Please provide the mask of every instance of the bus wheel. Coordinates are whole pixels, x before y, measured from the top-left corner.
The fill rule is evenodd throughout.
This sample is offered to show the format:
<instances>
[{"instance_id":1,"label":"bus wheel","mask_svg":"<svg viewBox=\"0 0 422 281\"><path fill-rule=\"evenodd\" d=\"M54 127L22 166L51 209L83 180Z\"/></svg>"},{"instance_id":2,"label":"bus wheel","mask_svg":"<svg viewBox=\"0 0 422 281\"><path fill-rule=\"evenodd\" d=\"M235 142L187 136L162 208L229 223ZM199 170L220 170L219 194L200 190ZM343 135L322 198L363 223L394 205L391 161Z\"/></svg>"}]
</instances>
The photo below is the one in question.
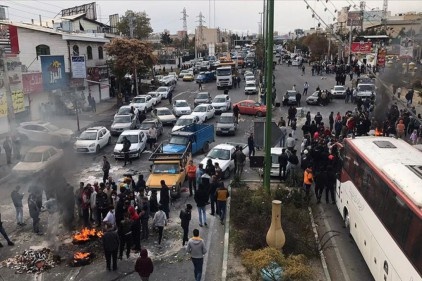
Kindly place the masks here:
<instances>
[{"instance_id":1,"label":"bus wheel","mask_svg":"<svg viewBox=\"0 0 422 281\"><path fill-rule=\"evenodd\" d=\"M344 225L347 230L349 235L351 236L350 227L350 217L347 209L344 209Z\"/></svg>"}]
</instances>

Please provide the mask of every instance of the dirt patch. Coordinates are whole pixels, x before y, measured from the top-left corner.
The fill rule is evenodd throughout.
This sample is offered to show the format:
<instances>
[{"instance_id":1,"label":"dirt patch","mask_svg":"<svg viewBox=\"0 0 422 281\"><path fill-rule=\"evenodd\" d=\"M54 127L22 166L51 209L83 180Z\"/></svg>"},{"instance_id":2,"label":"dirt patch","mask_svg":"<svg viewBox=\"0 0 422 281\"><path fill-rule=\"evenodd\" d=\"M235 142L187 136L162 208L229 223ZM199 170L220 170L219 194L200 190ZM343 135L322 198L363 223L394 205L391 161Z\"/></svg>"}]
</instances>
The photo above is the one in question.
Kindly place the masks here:
<instances>
[{"instance_id":1,"label":"dirt patch","mask_svg":"<svg viewBox=\"0 0 422 281\"><path fill-rule=\"evenodd\" d=\"M246 270L241 263L241 261L240 257L235 254L234 251L233 243L229 243L229 250L227 268L227 280L230 281L252 281L249 276L249 275Z\"/></svg>"}]
</instances>

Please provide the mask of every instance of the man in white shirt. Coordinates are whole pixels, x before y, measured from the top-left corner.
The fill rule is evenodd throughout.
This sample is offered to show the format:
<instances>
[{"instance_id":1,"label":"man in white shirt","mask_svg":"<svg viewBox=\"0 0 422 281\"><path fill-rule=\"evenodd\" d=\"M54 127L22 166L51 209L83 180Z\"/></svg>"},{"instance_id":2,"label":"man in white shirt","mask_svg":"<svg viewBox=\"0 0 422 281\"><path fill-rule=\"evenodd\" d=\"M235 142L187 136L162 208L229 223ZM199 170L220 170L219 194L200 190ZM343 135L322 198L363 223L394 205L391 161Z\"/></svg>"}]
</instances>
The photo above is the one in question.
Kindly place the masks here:
<instances>
[{"instance_id":1,"label":"man in white shirt","mask_svg":"<svg viewBox=\"0 0 422 281\"><path fill-rule=\"evenodd\" d=\"M309 86L308 82L305 82L304 85L303 95L306 96L307 96L307 94Z\"/></svg>"},{"instance_id":2,"label":"man in white shirt","mask_svg":"<svg viewBox=\"0 0 422 281\"><path fill-rule=\"evenodd\" d=\"M150 145L150 149L152 150L157 140L157 130L154 124L148 131L148 141Z\"/></svg>"}]
</instances>

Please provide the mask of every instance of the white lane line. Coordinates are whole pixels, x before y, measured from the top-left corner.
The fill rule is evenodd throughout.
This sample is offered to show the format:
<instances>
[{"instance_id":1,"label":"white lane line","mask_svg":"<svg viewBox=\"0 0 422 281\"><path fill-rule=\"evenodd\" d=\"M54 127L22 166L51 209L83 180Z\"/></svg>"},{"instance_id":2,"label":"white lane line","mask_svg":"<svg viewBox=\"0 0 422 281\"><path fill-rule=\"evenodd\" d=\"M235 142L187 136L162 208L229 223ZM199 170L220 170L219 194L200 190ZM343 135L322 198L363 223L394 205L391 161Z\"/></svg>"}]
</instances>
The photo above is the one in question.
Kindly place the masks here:
<instances>
[{"instance_id":1,"label":"white lane line","mask_svg":"<svg viewBox=\"0 0 422 281\"><path fill-rule=\"evenodd\" d=\"M231 196L227 198L227 199L225 223L224 246L223 258L222 269L222 275L221 279L222 281L226 281L227 277L227 270L228 258L229 240L230 220L230 208ZM229 194L233 193L232 192L231 186L229 183L228 188Z\"/></svg>"}]
</instances>

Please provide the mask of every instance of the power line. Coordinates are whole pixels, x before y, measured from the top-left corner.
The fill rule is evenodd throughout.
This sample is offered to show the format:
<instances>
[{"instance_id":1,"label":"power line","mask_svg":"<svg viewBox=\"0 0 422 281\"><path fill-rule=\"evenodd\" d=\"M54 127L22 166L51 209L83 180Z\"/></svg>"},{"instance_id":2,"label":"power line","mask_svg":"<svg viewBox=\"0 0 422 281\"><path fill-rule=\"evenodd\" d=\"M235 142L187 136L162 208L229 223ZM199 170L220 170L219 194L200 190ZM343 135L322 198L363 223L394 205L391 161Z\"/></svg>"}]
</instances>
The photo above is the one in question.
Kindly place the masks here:
<instances>
[{"instance_id":1,"label":"power line","mask_svg":"<svg viewBox=\"0 0 422 281\"><path fill-rule=\"evenodd\" d=\"M38 10L49 13L54 14L55 14L56 16L57 12L56 10L55 12L39 8L24 4L10 0L9 1L16 5L33 9Z\"/></svg>"},{"instance_id":2,"label":"power line","mask_svg":"<svg viewBox=\"0 0 422 281\"><path fill-rule=\"evenodd\" d=\"M60 6L50 3L48 3L36 0L32 0L32 1L40 3L47 5L48 5L58 8L62 9L66 9L67 8L61 7Z\"/></svg>"}]
</instances>

